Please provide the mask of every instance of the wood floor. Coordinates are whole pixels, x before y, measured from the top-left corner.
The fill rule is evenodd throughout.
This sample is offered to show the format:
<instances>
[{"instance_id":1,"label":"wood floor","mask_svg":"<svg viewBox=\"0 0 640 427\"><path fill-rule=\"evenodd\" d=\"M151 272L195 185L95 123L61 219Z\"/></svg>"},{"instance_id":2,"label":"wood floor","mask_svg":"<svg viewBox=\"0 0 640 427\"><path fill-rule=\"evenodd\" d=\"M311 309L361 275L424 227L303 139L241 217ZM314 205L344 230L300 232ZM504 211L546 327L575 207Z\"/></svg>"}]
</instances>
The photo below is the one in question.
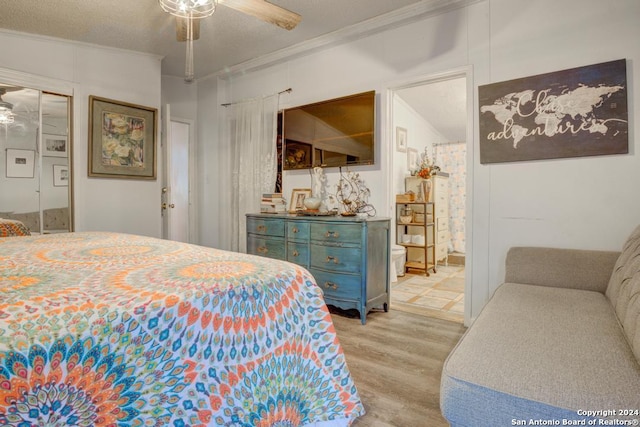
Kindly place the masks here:
<instances>
[{"instance_id":1,"label":"wood floor","mask_svg":"<svg viewBox=\"0 0 640 427\"><path fill-rule=\"evenodd\" d=\"M426 317L396 310L372 312L367 317L367 324L362 326L358 318L348 317L353 314L331 308L333 321L346 357L347 363L367 413L353 424L354 427L397 427L448 426L440 413L439 402L440 376L445 358L465 331L463 324L439 319Z\"/></svg>"}]
</instances>

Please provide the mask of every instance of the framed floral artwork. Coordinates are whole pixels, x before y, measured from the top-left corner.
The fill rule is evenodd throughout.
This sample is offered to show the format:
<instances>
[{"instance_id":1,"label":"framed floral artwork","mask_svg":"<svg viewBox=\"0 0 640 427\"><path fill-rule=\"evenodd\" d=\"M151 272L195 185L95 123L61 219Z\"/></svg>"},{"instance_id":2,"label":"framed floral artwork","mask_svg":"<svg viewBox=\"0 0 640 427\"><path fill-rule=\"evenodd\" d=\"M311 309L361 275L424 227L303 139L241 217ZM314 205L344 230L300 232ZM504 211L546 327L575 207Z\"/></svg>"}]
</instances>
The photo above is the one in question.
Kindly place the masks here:
<instances>
[{"instance_id":1,"label":"framed floral artwork","mask_svg":"<svg viewBox=\"0 0 640 427\"><path fill-rule=\"evenodd\" d=\"M156 180L157 166L156 138L157 128L157 109L98 97L90 95L89 100L89 177L97 177L151 180Z\"/></svg>"}]
</instances>

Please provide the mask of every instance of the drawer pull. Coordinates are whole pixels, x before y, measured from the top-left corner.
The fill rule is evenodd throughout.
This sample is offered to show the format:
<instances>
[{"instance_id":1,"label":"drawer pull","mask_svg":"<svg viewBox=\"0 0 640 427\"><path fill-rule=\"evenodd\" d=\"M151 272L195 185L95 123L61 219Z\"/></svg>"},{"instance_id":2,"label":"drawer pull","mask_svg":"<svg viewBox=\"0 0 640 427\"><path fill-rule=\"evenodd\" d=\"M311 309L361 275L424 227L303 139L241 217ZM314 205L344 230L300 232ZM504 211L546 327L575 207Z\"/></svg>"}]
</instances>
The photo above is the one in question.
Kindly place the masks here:
<instances>
[{"instance_id":1,"label":"drawer pull","mask_svg":"<svg viewBox=\"0 0 640 427\"><path fill-rule=\"evenodd\" d=\"M294 233L298 233L299 231L299 229L298 228L294 226L292 229L293 234Z\"/></svg>"},{"instance_id":2,"label":"drawer pull","mask_svg":"<svg viewBox=\"0 0 640 427\"><path fill-rule=\"evenodd\" d=\"M267 229L265 225L261 225L257 226L257 231L260 232L266 232L266 228Z\"/></svg>"},{"instance_id":3,"label":"drawer pull","mask_svg":"<svg viewBox=\"0 0 640 427\"><path fill-rule=\"evenodd\" d=\"M325 282L323 286L330 289L336 290L338 289L338 285L332 282Z\"/></svg>"},{"instance_id":4,"label":"drawer pull","mask_svg":"<svg viewBox=\"0 0 640 427\"><path fill-rule=\"evenodd\" d=\"M299 252L296 250L294 250L292 254L294 257L298 257L299 256Z\"/></svg>"},{"instance_id":5,"label":"drawer pull","mask_svg":"<svg viewBox=\"0 0 640 427\"><path fill-rule=\"evenodd\" d=\"M326 261L326 263L329 263L333 261L336 264L340 263L339 262L338 258L336 257L331 256L327 256Z\"/></svg>"},{"instance_id":6,"label":"drawer pull","mask_svg":"<svg viewBox=\"0 0 640 427\"><path fill-rule=\"evenodd\" d=\"M257 248L257 251L260 253L264 253L264 254L268 253L268 248L265 246L261 246Z\"/></svg>"},{"instance_id":7,"label":"drawer pull","mask_svg":"<svg viewBox=\"0 0 640 427\"><path fill-rule=\"evenodd\" d=\"M325 237L332 237L337 238L339 237L339 233L334 231L327 231L325 235Z\"/></svg>"}]
</instances>

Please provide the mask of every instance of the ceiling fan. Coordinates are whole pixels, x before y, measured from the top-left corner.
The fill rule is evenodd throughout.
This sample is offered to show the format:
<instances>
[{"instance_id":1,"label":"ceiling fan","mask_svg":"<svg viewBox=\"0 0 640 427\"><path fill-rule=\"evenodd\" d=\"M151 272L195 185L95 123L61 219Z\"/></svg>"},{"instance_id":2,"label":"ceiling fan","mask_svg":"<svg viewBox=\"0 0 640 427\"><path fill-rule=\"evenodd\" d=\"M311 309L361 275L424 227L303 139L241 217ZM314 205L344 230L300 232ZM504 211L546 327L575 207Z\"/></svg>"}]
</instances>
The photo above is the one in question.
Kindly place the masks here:
<instances>
[{"instance_id":1,"label":"ceiling fan","mask_svg":"<svg viewBox=\"0 0 640 427\"><path fill-rule=\"evenodd\" d=\"M2 99L3 95L10 91L19 90L20 88L11 87L2 85L0 88L0 124L12 124L15 119L15 115L13 112L13 104Z\"/></svg>"},{"instance_id":2,"label":"ceiling fan","mask_svg":"<svg viewBox=\"0 0 640 427\"><path fill-rule=\"evenodd\" d=\"M48 99L47 104L47 111L39 111L45 107L40 102L40 96L38 91L31 89L18 86L13 86L0 83L0 125L5 125L5 129L10 128L15 132L20 132L30 129L37 128L40 124L40 117L56 118L60 116L60 111L66 115L67 100ZM42 121L42 126L47 126L51 128L59 128L56 125L48 122Z\"/></svg>"},{"instance_id":3,"label":"ceiling fan","mask_svg":"<svg viewBox=\"0 0 640 427\"><path fill-rule=\"evenodd\" d=\"M293 30L301 20L301 16L298 14L264 0L159 0L160 5L164 11L176 16L176 37L178 41L187 41L187 55L185 81L189 82L193 81L193 41L199 39L200 28L199 23L200 19L210 16L214 13L216 4L223 5L277 26L287 30Z\"/></svg>"}]
</instances>

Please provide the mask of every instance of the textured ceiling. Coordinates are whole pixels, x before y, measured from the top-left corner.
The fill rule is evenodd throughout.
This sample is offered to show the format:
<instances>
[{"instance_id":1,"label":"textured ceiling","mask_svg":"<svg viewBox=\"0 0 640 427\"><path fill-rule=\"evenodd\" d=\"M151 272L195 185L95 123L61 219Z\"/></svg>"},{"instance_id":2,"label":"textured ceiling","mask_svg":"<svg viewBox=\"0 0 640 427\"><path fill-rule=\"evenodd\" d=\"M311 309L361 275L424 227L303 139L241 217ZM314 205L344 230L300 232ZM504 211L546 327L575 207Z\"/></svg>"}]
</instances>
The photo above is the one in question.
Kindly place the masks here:
<instances>
[{"instance_id":1,"label":"textured ceiling","mask_svg":"<svg viewBox=\"0 0 640 427\"><path fill-rule=\"evenodd\" d=\"M0 28L155 54L163 56L162 71L164 75L183 76L184 70L185 44L176 41L173 16L163 12L156 0L3 0L0 15ZM249 16L220 4L213 16L203 20L201 26L201 39L195 42L196 78L205 76L257 57L277 51L414 4L432 4L436 7L460 1L427 0L273 0L270 2L302 15L302 21L294 30L288 31Z\"/></svg>"},{"instance_id":2,"label":"textured ceiling","mask_svg":"<svg viewBox=\"0 0 640 427\"><path fill-rule=\"evenodd\" d=\"M397 25L402 22L418 18L420 14L433 13L473 3L479 0L272 0L270 2L302 15L302 21L294 30L288 31L219 4L213 16L201 21L200 40L195 42L195 79L224 70L247 61L316 39L344 29L364 27L369 31L377 25ZM162 11L157 0L2 0L0 16L0 29L29 33L93 44L155 54L162 57L162 75L184 76L185 44L176 41L175 22L172 16ZM405 90L399 95L451 140L464 140L466 118L463 86L432 84ZM437 103L424 101L429 99L439 99Z\"/></svg>"},{"instance_id":3,"label":"textured ceiling","mask_svg":"<svg viewBox=\"0 0 640 427\"><path fill-rule=\"evenodd\" d=\"M450 142L466 141L467 113L467 86L466 77L429 83L397 91L397 95L417 112Z\"/></svg>"}]
</instances>

